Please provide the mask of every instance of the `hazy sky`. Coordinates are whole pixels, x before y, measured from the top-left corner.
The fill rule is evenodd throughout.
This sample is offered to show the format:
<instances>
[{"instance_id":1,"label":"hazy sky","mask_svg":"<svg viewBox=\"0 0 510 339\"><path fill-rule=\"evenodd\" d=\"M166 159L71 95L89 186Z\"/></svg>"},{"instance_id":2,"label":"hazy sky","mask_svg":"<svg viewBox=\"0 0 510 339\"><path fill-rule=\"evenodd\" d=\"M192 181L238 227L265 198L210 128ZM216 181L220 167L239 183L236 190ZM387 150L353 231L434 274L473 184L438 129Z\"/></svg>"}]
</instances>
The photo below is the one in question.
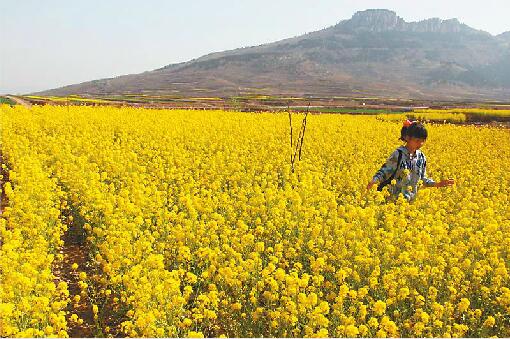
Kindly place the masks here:
<instances>
[{"instance_id":1,"label":"hazy sky","mask_svg":"<svg viewBox=\"0 0 510 339\"><path fill-rule=\"evenodd\" d=\"M260 0L232 1L220 0L212 1L138 0L86 0L82 1L56 0L37 1L33 0L0 0L0 94L27 93L91 80L147 71L173 63L185 61L213 52L261 44L299 35L327 27L349 18L357 11L372 8L384 8L393 10L406 21L416 21L433 17L445 19L456 18L474 28L484 30L494 35L510 30L510 0L467 1L463 0L389 0L385 1L359 0L348 1L336 0Z\"/></svg>"}]
</instances>

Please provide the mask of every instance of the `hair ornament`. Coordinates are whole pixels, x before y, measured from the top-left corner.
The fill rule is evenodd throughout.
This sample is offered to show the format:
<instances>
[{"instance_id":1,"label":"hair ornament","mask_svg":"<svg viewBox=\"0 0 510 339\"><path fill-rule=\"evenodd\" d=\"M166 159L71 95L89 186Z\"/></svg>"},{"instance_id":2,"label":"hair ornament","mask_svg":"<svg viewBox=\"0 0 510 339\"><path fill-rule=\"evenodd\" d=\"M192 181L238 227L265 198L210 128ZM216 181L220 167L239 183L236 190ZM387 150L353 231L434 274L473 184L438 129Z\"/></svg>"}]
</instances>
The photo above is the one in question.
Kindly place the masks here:
<instances>
[{"instance_id":1,"label":"hair ornament","mask_svg":"<svg viewBox=\"0 0 510 339\"><path fill-rule=\"evenodd\" d=\"M404 121L403 125L404 127L408 127L412 125L413 122L408 119Z\"/></svg>"}]
</instances>

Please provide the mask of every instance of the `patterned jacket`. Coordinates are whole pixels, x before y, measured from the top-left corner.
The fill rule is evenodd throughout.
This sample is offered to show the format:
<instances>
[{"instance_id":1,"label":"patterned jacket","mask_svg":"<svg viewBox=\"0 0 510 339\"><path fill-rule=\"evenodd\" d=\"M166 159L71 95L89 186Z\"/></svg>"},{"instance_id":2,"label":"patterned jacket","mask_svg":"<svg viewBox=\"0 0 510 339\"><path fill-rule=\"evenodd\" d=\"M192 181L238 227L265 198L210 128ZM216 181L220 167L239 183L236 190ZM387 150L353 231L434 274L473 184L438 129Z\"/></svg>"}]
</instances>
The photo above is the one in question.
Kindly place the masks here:
<instances>
[{"instance_id":1,"label":"patterned jacket","mask_svg":"<svg viewBox=\"0 0 510 339\"><path fill-rule=\"evenodd\" d=\"M373 179L379 183L383 182L391 177L394 172L395 174L394 179L395 184L389 184L388 187L389 192L395 197L402 193L407 200L413 200L416 196L418 189L418 184L420 180L423 182L424 186L433 186L436 182L426 176L426 158L422 151L416 150L414 155L410 154L405 146L400 146L394 151L374 176ZM399 152L401 152L400 163L397 164L399 157Z\"/></svg>"}]
</instances>

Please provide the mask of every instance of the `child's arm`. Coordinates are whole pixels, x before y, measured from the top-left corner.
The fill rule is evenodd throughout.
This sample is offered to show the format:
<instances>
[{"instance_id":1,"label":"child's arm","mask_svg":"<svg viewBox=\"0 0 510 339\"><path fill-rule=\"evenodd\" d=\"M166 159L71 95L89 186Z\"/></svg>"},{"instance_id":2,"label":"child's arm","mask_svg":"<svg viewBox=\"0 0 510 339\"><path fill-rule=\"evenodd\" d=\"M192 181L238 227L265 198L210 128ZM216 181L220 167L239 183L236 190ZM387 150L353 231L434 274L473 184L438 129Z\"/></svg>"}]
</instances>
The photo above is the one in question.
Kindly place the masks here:
<instances>
[{"instance_id":1,"label":"child's arm","mask_svg":"<svg viewBox=\"0 0 510 339\"><path fill-rule=\"evenodd\" d=\"M434 185L433 187L443 187L452 186L454 183L454 179L449 178L451 179L442 180Z\"/></svg>"},{"instance_id":2,"label":"child's arm","mask_svg":"<svg viewBox=\"0 0 510 339\"><path fill-rule=\"evenodd\" d=\"M395 150L389 157L379 170L376 173L373 177L371 181L368 183L367 188L369 190L377 183L383 182L385 180L390 177L392 173L396 170L397 166L398 158L399 154L398 150Z\"/></svg>"},{"instance_id":3,"label":"child's arm","mask_svg":"<svg viewBox=\"0 0 510 339\"><path fill-rule=\"evenodd\" d=\"M441 180L440 182L436 182L432 179L427 177L426 172L426 160L424 160L424 168L421 176L421 180L422 180L425 187L441 187L452 186L454 183L454 179Z\"/></svg>"},{"instance_id":4,"label":"child's arm","mask_svg":"<svg viewBox=\"0 0 510 339\"><path fill-rule=\"evenodd\" d=\"M422 181L424 186L427 187L435 187L437 183L432 179L427 177L426 172L426 159L424 162L424 167L420 178Z\"/></svg>"}]
</instances>

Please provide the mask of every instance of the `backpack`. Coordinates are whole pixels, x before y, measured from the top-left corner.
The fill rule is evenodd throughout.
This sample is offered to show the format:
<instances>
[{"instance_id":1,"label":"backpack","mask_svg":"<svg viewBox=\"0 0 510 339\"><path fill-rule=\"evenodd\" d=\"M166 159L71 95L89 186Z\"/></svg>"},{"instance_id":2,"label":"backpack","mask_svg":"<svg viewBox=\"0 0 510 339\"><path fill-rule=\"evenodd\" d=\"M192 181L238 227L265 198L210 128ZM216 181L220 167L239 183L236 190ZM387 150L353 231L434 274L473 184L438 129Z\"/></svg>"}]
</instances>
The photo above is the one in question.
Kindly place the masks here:
<instances>
[{"instance_id":1,"label":"backpack","mask_svg":"<svg viewBox=\"0 0 510 339\"><path fill-rule=\"evenodd\" d=\"M386 180L380 183L377 188L378 191L382 191L382 189L386 186L394 179L397 172L400 166L400 164L402 157L402 151L399 149L397 150L399 154L398 156L397 165L395 170L390 177Z\"/></svg>"}]
</instances>

